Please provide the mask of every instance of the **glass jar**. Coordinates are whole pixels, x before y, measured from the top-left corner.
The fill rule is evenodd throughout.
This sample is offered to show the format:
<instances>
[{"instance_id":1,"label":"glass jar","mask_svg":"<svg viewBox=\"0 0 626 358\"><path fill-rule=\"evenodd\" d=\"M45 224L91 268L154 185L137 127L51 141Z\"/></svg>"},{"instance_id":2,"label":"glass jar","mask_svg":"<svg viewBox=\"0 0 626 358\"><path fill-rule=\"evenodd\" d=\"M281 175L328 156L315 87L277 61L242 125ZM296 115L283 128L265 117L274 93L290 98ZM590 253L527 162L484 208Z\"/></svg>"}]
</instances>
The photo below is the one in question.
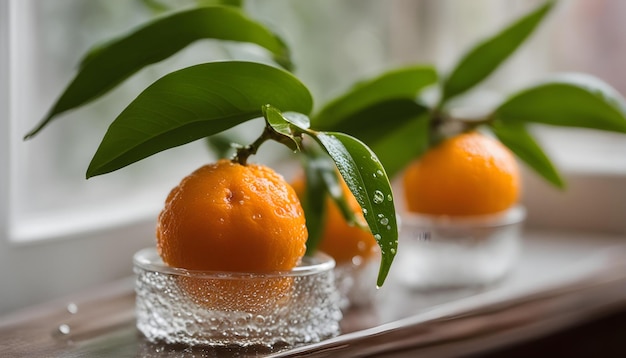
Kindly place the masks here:
<instances>
[{"instance_id":1,"label":"glass jar","mask_svg":"<svg viewBox=\"0 0 626 358\"><path fill-rule=\"evenodd\" d=\"M521 250L521 229L525 216L525 209L520 205L498 214L464 217L435 216L407 213L402 216L398 255L396 259L397 271L401 273L398 278L406 286L416 289L439 289L489 285L504 277L514 267Z\"/></svg>"}]
</instances>

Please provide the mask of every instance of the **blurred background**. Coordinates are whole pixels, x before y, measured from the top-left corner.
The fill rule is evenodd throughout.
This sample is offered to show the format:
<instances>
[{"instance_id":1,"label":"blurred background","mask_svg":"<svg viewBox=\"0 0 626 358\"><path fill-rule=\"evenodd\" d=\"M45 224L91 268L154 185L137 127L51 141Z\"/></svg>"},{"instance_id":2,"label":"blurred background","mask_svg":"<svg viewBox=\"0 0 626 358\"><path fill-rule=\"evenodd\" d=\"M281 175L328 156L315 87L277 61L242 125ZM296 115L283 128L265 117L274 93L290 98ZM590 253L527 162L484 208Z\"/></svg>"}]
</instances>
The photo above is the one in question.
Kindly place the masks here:
<instances>
[{"instance_id":1,"label":"blurred background","mask_svg":"<svg viewBox=\"0 0 626 358\"><path fill-rule=\"evenodd\" d=\"M120 87L95 102L64 115L29 142L21 139L43 116L74 75L81 57L92 45L114 37L161 13L162 7L181 8L195 5L198 1L168 0L0 0L0 235L0 314L131 274L131 256L138 248L153 245L154 220L167 193L180 179L199 166L216 158L202 141L161 153L117 172L85 181L86 168L110 122L142 89L164 74L200 62L229 59L241 59L269 62L267 54L256 46L200 40L172 58L140 72ZM295 1L291 0L247 0L244 7L249 14L278 32L292 49L296 75L312 90L318 108L356 82L402 64L433 63L444 73L473 44L542 2L525 0L340 0ZM523 201L529 210L528 227L626 233L626 137L597 131L540 127L533 130L570 185L565 193L549 187L533 174L526 175ZM563 72L585 72L601 78L626 95L626 76L622 70L626 55L626 2L619 0L562 0L529 42L480 88L476 95L467 101L484 107L551 74ZM280 164L273 150L261 152L256 161ZM245 143L253 138L248 125L232 132Z\"/></svg>"}]
</instances>

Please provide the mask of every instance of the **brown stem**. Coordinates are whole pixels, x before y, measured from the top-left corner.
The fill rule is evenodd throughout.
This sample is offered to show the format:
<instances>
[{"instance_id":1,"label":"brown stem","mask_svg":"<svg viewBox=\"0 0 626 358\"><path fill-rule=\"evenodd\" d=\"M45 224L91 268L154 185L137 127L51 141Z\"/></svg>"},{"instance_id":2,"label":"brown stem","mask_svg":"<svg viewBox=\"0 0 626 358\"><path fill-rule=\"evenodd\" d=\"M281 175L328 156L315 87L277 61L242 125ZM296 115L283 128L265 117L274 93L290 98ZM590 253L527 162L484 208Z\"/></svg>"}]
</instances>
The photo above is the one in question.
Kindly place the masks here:
<instances>
[{"instance_id":1,"label":"brown stem","mask_svg":"<svg viewBox=\"0 0 626 358\"><path fill-rule=\"evenodd\" d=\"M232 161L240 164L245 166L247 163L247 159L252 155L256 154L258 150L262 143L272 138L271 131L266 127L261 135L252 143L246 146L238 148Z\"/></svg>"}]
</instances>

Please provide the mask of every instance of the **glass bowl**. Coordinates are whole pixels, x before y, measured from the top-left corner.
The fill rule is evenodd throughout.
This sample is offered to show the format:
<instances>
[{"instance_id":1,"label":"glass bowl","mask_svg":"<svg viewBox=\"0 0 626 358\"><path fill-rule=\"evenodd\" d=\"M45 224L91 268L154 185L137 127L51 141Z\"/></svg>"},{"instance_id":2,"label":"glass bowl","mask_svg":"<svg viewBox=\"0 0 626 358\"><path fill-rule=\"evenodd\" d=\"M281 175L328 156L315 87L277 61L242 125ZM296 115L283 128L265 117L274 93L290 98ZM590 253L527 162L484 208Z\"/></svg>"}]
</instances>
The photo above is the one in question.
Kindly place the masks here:
<instances>
[{"instance_id":1,"label":"glass bowl","mask_svg":"<svg viewBox=\"0 0 626 358\"><path fill-rule=\"evenodd\" d=\"M403 214L397 261L399 279L404 285L417 289L439 289L489 285L501 279L509 273L516 263L521 250L521 227L526 215L524 207L516 206L500 214L466 217L433 216L410 213Z\"/></svg>"},{"instance_id":2,"label":"glass bowl","mask_svg":"<svg viewBox=\"0 0 626 358\"><path fill-rule=\"evenodd\" d=\"M134 254L134 270L136 274L136 303L137 327L150 342L172 344L201 345L216 347L241 347L260 346L268 348L279 346L294 346L321 341L339 334L339 322L342 316L339 306L340 297L336 289L333 270L335 263L331 257L320 253L312 257L304 257L301 264L288 272L256 273L214 272L194 271L169 267L163 263L155 248L146 248Z\"/></svg>"}]
</instances>

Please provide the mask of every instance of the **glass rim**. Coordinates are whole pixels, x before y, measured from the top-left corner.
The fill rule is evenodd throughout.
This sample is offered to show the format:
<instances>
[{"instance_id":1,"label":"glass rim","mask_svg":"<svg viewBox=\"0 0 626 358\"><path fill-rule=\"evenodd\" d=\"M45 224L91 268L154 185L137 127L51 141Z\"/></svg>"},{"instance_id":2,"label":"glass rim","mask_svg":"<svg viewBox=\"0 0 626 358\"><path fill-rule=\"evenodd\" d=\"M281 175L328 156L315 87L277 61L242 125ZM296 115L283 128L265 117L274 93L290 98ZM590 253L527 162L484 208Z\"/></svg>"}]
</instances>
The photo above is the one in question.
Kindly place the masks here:
<instances>
[{"instance_id":1,"label":"glass rim","mask_svg":"<svg viewBox=\"0 0 626 358\"><path fill-rule=\"evenodd\" d=\"M157 251L156 247L148 247L137 251L133 256L133 265L147 271L155 272L170 275L189 277L204 279L219 279L223 280L232 279L244 279L296 277L314 275L332 270L336 265L335 261L331 256L319 251L312 256L304 256L299 264L291 270L287 271L251 272L215 271L193 270L168 266L162 260Z\"/></svg>"},{"instance_id":2,"label":"glass rim","mask_svg":"<svg viewBox=\"0 0 626 358\"><path fill-rule=\"evenodd\" d=\"M471 227L494 228L518 224L524 221L526 217L526 210L524 206L518 204L506 210L494 214L478 215L462 216L434 215L411 212L407 212L402 215L402 223L411 226L426 226L449 227Z\"/></svg>"}]
</instances>

